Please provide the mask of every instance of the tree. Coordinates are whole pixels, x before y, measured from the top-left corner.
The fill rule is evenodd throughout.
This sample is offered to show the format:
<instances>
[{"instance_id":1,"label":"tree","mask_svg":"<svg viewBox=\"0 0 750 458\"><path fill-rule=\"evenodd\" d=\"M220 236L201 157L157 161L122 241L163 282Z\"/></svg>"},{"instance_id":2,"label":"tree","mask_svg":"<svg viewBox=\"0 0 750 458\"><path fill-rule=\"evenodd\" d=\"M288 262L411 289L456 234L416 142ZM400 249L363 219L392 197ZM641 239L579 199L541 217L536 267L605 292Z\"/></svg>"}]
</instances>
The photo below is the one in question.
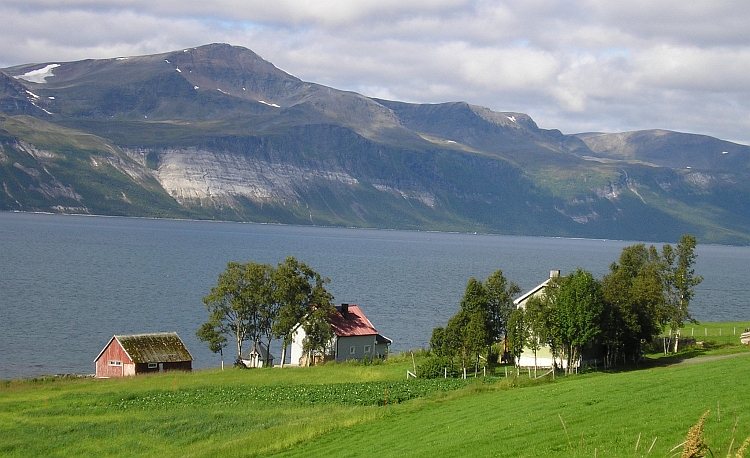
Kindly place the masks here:
<instances>
[{"instance_id":1,"label":"tree","mask_svg":"<svg viewBox=\"0 0 750 458\"><path fill-rule=\"evenodd\" d=\"M508 346L508 350L513 358L515 366L519 368L519 359L527 343L528 329L525 320L525 310L522 308L516 308L511 314L508 320L506 337Z\"/></svg>"},{"instance_id":2,"label":"tree","mask_svg":"<svg viewBox=\"0 0 750 458\"><path fill-rule=\"evenodd\" d=\"M535 296L530 298L526 303L524 317L526 333L526 346L534 353L534 372L535 378L537 371L537 353L541 348L549 339L549 326L550 310L546 305L546 301L541 297Z\"/></svg>"},{"instance_id":3,"label":"tree","mask_svg":"<svg viewBox=\"0 0 750 458\"><path fill-rule=\"evenodd\" d=\"M308 366L313 362L315 354L323 354L334 336L334 333L330 323L330 317L333 312L333 308L330 304L327 306L314 306L310 312L303 317L301 324L305 331L305 337L302 342L303 352L307 354L307 364Z\"/></svg>"},{"instance_id":4,"label":"tree","mask_svg":"<svg viewBox=\"0 0 750 458\"><path fill-rule=\"evenodd\" d=\"M702 277L696 276L692 267L696 257L694 251L696 244L695 237L684 235L675 249L670 245L664 245L660 254L653 245L648 248L643 244L624 247L618 263L613 263L608 274L601 280L605 306L602 321L602 339L607 349L606 365L613 365L621 354L624 359L637 360L643 352L642 343L653 341L667 325L675 337L686 320L694 322L689 310L689 304L694 295L694 287L702 281ZM675 338L674 347L676 352L679 339ZM668 346L665 338L665 353Z\"/></svg>"},{"instance_id":5,"label":"tree","mask_svg":"<svg viewBox=\"0 0 750 458\"><path fill-rule=\"evenodd\" d=\"M273 290L272 294L273 300L277 307L276 317L271 327L272 333L275 337L282 339L282 366L286 355L286 350L298 325L302 325L306 333L306 351L322 350L332 337L332 330L328 319L334 311L333 305L333 297L325 288L325 284L330 282L329 278L324 278L307 265L297 260L293 257L289 257L276 268L272 278Z\"/></svg>"},{"instance_id":6,"label":"tree","mask_svg":"<svg viewBox=\"0 0 750 458\"><path fill-rule=\"evenodd\" d=\"M507 329L507 324L511 314L516 308L514 301L514 297L520 294L521 290L520 286L513 282L508 282L504 276L501 270L497 270L488 277L484 284L485 288L485 293L488 303L489 322L488 326L492 342L498 342L505 336Z\"/></svg>"},{"instance_id":7,"label":"tree","mask_svg":"<svg viewBox=\"0 0 750 458\"><path fill-rule=\"evenodd\" d=\"M202 341L208 343L209 350L215 353L220 353L221 357L222 370L224 366L223 350L227 344L227 340L226 336L222 334L216 324L211 322L205 322L196 333L197 338Z\"/></svg>"},{"instance_id":8,"label":"tree","mask_svg":"<svg viewBox=\"0 0 750 458\"><path fill-rule=\"evenodd\" d=\"M677 352L678 340L677 334L682 327L685 321L696 322L692 317L689 310L689 305L694 295L694 287L702 282L702 277L696 276L692 267L696 257L694 251L697 244L695 237L687 234L682 236L675 250L669 245L665 245L662 252L665 268L665 281L666 311L665 315L671 330L675 337L674 351Z\"/></svg>"},{"instance_id":9,"label":"tree","mask_svg":"<svg viewBox=\"0 0 750 458\"><path fill-rule=\"evenodd\" d=\"M558 293L555 299L556 322L560 329L560 336L567 358L567 369L570 374L573 370L573 365L579 358L584 347L594 343L594 339L601 333L601 317L603 309L603 300L600 282L594 278L592 274L579 268L576 272L561 279Z\"/></svg>"},{"instance_id":10,"label":"tree","mask_svg":"<svg viewBox=\"0 0 750 458\"><path fill-rule=\"evenodd\" d=\"M440 327L433 330L431 346L436 355L460 359L461 367L465 369L470 361L474 361L476 372L479 365L479 359L484 355L487 361L492 361L490 355L492 344L501 341L505 336L510 315L515 308L512 297L520 293L520 287L514 283L508 283L501 270L497 270L483 283L475 278L469 279L458 313L449 320L445 328Z\"/></svg>"},{"instance_id":11,"label":"tree","mask_svg":"<svg viewBox=\"0 0 750 458\"><path fill-rule=\"evenodd\" d=\"M216 285L203 300L209 312L209 319L196 334L200 340L207 342L210 350L222 352L228 338L236 340L239 363L243 342L249 340L259 343L264 338L269 352L273 336L283 338L282 366L293 331L300 323L306 327L307 337L306 345L311 351L322 349L330 341L332 334L329 318L334 309L332 305L333 297L323 286L331 280L324 279L307 265L290 256L275 269L268 264L228 262L225 272L220 274Z\"/></svg>"},{"instance_id":12,"label":"tree","mask_svg":"<svg viewBox=\"0 0 750 458\"><path fill-rule=\"evenodd\" d=\"M457 358L462 369L465 369L471 359L469 343L466 338L466 329L472 316L468 311L461 309L458 313L449 319L444 334L444 346L445 352L453 358Z\"/></svg>"},{"instance_id":13,"label":"tree","mask_svg":"<svg viewBox=\"0 0 750 458\"><path fill-rule=\"evenodd\" d=\"M445 335L446 329L443 327L437 327L433 329L430 341L430 347L432 351L436 356L440 357L449 356L449 354L446 350L445 341Z\"/></svg>"},{"instance_id":14,"label":"tree","mask_svg":"<svg viewBox=\"0 0 750 458\"><path fill-rule=\"evenodd\" d=\"M610 273L602 279L602 289L605 305L602 317L602 341L606 348L605 365L609 367L615 365L620 356L624 359L637 360L642 353L642 342L650 342L661 332L664 305L663 278L664 265L661 257L653 246L646 248L644 244L637 244L623 248L619 261L610 265Z\"/></svg>"},{"instance_id":15,"label":"tree","mask_svg":"<svg viewBox=\"0 0 750 458\"><path fill-rule=\"evenodd\" d=\"M217 285L202 299L209 313L209 319L199 331L203 330L203 334L208 340L210 346L222 338L233 337L237 346L237 361L240 361L243 342L249 339L258 340L262 331L260 327L261 315L261 310L271 302L270 276L271 266L251 262L244 264L229 261L225 271L219 274Z\"/></svg>"}]
</instances>

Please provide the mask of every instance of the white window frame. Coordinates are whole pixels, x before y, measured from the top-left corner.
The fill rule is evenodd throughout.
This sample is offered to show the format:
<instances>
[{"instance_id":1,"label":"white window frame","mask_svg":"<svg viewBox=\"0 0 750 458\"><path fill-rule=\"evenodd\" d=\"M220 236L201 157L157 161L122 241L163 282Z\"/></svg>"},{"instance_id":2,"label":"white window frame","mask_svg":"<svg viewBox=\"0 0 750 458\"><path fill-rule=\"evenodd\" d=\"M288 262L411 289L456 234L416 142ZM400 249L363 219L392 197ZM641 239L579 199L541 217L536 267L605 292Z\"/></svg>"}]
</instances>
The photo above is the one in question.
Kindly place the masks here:
<instances>
[{"instance_id":1,"label":"white window frame","mask_svg":"<svg viewBox=\"0 0 750 458\"><path fill-rule=\"evenodd\" d=\"M148 363L148 369L158 369L159 365L158 363Z\"/></svg>"},{"instance_id":2,"label":"white window frame","mask_svg":"<svg viewBox=\"0 0 750 458\"><path fill-rule=\"evenodd\" d=\"M108 363L109 366L115 366L119 367L122 366L122 361L118 360L109 360Z\"/></svg>"},{"instance_id":3,"label":"white window frame","mask_svg":"<svg viewBox=\"0 0 750 458\"><path fill-rule=\"evenodd\" d=\"M352 355L356 355L356 346L350 346L350 349L349 354Z\"/></svg>"},{"instance_id":4,"label":"white window frame","mask_svg":"<svg viewBox=\"0 0 750 458\"><path fill-rule=\"evenodd\" d=\"M364 353L367 354L371 353L371 345L365 345L364 348Z\"/></svg>"}]
</instances>

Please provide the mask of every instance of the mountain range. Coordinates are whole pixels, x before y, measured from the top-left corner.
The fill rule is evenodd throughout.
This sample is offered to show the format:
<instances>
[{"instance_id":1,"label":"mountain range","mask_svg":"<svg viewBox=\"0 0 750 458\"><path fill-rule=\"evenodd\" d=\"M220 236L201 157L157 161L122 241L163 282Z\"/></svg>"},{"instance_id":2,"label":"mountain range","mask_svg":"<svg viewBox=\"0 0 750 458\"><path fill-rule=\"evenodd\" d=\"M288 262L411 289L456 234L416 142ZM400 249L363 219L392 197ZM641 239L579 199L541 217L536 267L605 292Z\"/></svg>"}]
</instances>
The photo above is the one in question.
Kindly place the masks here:
<instances>
[{"instance_id":1,"label":"mountain range","mask_svg":"<svg viewBox=\"0 0 750 458\"><path fill-rule=\"evenodd\" d=\"M378 99L305 81L284 72L248 49L224 44L213 44L154 55L78 61L25 64L0 70L0 210L247 221L256 222L638 240L673 242L686 232L695 235L701 243L750 245L750 147L701 135L655 130L620 133L584 133L571 135L541 128L524 113L500 112L462 102L418 104Z\"/></svg>"}]
</instances>

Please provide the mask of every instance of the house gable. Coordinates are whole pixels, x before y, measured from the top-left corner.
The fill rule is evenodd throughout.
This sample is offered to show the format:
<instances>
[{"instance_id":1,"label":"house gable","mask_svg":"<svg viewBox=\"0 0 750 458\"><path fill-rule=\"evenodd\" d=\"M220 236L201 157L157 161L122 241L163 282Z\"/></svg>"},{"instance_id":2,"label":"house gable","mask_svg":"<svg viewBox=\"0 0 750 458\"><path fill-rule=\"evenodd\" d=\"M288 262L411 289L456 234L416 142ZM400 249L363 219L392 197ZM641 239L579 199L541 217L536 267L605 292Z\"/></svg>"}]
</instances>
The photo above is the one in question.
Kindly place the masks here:
<instances>
[{"instance_id":1,"label":"house gable","mask_svg":"<svg viewBox=\"0 0 750 458\"><path fill-rule=\"evenodd\" d=\"M133 361L116 338L112 337L106 346L102 350L94 361L96 366L96 376L101 378L110 377L119 377L127 375L133 375L135 368Z\"/></svg>"}]
</instances>

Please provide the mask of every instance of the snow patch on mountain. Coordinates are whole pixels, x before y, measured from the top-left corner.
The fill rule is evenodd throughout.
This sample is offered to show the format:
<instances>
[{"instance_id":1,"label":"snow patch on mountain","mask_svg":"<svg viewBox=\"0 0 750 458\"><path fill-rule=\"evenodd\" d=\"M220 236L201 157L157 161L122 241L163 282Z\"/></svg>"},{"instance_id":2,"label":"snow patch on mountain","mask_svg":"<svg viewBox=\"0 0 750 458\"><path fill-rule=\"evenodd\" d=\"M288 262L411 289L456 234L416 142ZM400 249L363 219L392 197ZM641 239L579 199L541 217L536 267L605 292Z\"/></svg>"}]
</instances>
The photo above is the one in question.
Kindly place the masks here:
<instances>
[{"instance_id":1,"label":"snow patch on mountain","mask_svg":"<svg viewBox=\"0 0 750 458\"><path fill-rule=\"evenodd\" d=\"M54 76L53 71L56 68L60 66L60 64L49 64L42 68L36 70L30 71L22 75L16 76L15 78L24 80L35 83L46 83L46 78Z\"/></svg>"}]
</instances>

